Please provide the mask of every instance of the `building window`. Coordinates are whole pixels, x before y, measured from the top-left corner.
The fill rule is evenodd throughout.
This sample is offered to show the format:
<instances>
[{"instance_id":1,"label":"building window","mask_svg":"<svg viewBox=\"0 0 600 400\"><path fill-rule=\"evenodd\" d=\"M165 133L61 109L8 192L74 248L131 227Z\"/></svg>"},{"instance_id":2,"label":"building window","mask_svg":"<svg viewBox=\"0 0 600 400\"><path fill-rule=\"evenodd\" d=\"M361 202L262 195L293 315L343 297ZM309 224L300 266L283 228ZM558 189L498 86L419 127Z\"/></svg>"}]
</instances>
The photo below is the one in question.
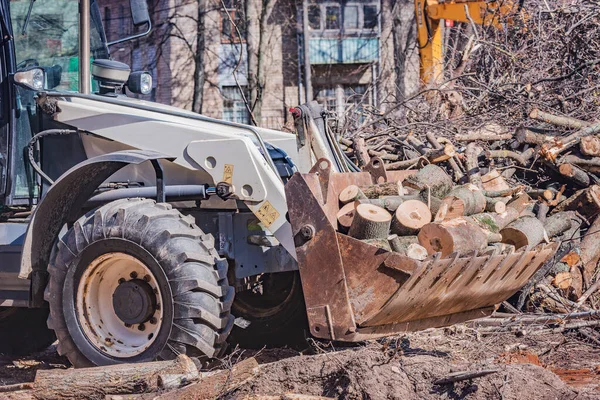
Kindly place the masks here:
<instances>
[{"instance_id":1,"label":"building window","mask_svg":"<svg viewBox=\"0 0 600 400\"><path fill-rule=\"evenodd\" d=\"M377 7L373 5L365 5L363 8L363 29L373 29L377 27L378 23L378 16Z\"/></svg>"},{"instance_id":2,"label":"building window","mask_svg":"<svg viewBox=\"0 0 600 400\"><path fill-rule=\"evenodd\" d=\"M329 111L340 113L344 113L348 109L352 108L353 112L361 112L364 105L369 105L371 100L366 85L339 85L335 87L328 87L320 88L317 93L316 100Z\"/></svg>"},{"instance_id":3,"label":"building window","mask_svg":"<svg viewBox=\"0 0 600 400\"><path fill-rule=\"evenodd\" d=\"M320 30L321 28L321 16L320 7L317 5L312 5L308 7L308 17L309 27L312 29L316 30Z\"/></svg>"},{"instance_id":4,"label":"building window","mask_svg":"<svg viewBox=\"0 0 600 400\"><path fill-rule=\"evenodd\" d=\"M240 33L241 35L241 41L244 41L245 31L244 14L243 16L242 7L239 0L227 0L224 2L226 9L221 11L221 43L240 43Z\"/></svg>"},{"instance_id":5,"label":"building window","mask_svg":"<svg viewBox=\"0 0 600 400\"><path fill-rule=\"evenodd\" d=\"M326 12L325 29L330 30L336 30L340 29L340 6L326 6Z\"/></svg>"},{"instance_id":6,"label":"building window","mask_svg":"<svg viewBox=\"0 0 600 400\"><path fill-rule=\"evenodd\" d=\"M236 86L224 86L221 91L223 98L223 119L227 121L239 123L248 124L250 119L240 88ZM243 87L244 92L247 90Z\"/></svg>"},{"instance_id":7,"label":"building window","mask_svg":"<svg viewBox=\"0 0 600 400\"><path fill-rule=\"evenodd\" d=\"M358 6L344 6L344 29L359 29L359 23Z\"/></svg>"}]
</instances>

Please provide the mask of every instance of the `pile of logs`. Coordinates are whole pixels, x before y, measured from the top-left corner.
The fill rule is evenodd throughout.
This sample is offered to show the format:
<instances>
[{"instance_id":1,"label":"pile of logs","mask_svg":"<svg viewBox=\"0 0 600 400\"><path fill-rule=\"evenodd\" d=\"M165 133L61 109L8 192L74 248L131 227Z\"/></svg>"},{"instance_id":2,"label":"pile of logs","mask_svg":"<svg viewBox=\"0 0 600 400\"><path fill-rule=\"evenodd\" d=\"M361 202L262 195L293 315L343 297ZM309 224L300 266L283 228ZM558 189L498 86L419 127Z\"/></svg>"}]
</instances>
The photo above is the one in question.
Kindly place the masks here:
<instances>
[{"instance_id":1,"label":"pile of logs","mask_svg":"<svg viewBox=\"0 0 600 400\"><path fill-rule=\"evenodd\" d=\"M497 254L512 250L524 248L530 249L543 242L560 235L571 228L571 218L566 211L557 212L548 217L546 213L540 211L539 203L531 198L522 188L506 188L498 190L504 180L496 170L480 177L480 187L473 183L456 186L451 178L441 167L430 163L402 182L391 182L360 187L351 184L339 193L339 200L341 206L337 216L340 231L350 236L389 251L399 252L413 259L422 260L429 255L440 252L443 257L455 252L466 254L475 251Z\"/></svg>"},{"instance_id":2,"label":"pile of logs","mask_svg":"<svg viewBox=\"0 0 600 400\"><path fill-rule=\"evenodd\" d=\"M347 156L360 167L368 165L372 157L379 157L385 164L387 170L416 170L415 174L403 182L359 188L351 185L340 194L339 230L355 238L419 259L437 252L445 256L454 252L467 253L475 251L497 254L554 240L561 242L558 258L536 275L533 284L548 285L561 291L564 298L575 300L593 285L599 270L597 266L600 259L600 175L600 124L533 109L529 113L529 121L536 121L511 132L496 123L489 123L475 130L464 133L437 135L432 133L384 134L371 133L368 137L355 136L340 138L340 146Z\"/></svg>"}]
</instances>

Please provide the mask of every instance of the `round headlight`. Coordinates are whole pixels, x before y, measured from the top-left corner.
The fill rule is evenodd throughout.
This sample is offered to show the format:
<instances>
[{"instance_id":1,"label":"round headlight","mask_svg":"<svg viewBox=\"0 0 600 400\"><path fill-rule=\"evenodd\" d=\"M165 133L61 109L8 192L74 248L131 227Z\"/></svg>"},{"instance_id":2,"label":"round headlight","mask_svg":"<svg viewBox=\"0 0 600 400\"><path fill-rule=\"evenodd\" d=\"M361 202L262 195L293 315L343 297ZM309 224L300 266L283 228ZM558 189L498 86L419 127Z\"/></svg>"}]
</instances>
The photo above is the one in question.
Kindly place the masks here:
<instances>
[{"instance_id":1,"label":"round headlight","mask_svg":"<svg viewBox=\"0 0 600 400\"><path fill-rule=\"evenodd\" d=\"M141 79L140 90L142 94L148 94L151 92L152 88L152 76L148 73L145 73L141 74Z\"/></svg>"},{"instance_id":2,"label":"round headlight","mask_svg":"<svg viewBox=\"0 0 600 400\"><path fill-rule=\"evenodd\" d=\"M26 87L30 89L36 90L40 90L44 89L45 79L45 75L43 69L35 67L37 68L33 68L15 73L14 78L15 83Z\"/></svg>"},{"instance_id":3,"label":"round headlight","mask_svg":"<svg viewBox=\"0 0 600 400\"><path fill-rule=\"evenodd\" d=\"M130 74L127 84L128 89L133 93L146 95L151 93L152 89L152 77L150 73L145 71L138 71Z\"/></svg>"}]
</instances>

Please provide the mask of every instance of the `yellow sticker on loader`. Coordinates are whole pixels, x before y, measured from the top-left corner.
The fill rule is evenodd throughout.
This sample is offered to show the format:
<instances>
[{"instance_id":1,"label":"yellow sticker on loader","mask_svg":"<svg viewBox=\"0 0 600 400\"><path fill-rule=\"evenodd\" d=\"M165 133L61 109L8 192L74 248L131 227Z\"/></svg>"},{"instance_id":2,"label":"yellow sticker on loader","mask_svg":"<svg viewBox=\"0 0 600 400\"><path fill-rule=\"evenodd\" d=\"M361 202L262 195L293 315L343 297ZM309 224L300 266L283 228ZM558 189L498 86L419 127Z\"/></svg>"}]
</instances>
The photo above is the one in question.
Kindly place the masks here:
<instances>
[{"instance_id":1,"label":"yellow sticker on loader","mask_svg":"<svg viewBox=\"0 0 600 400\"><path fill-rule=\"evenodd\" d=\"M265 201L263 205L257 210L256 215L267 229L271 225L272 225L275 220L277 220L280 215L280 213L273 207L269 201Z\"/></svg>"},{"instance_id":2,"label":"yellow sticker on loader","mask_svg":"<svg viewBox=\"0 0 600 400\"><path fill-rule=\"evenodd\" d=\"M224 167L224 171L222 181L228 183L228 184L232 184L232 180L234 168L234 165L230 164L225 164Z\"/></svg>"}]
</instances>

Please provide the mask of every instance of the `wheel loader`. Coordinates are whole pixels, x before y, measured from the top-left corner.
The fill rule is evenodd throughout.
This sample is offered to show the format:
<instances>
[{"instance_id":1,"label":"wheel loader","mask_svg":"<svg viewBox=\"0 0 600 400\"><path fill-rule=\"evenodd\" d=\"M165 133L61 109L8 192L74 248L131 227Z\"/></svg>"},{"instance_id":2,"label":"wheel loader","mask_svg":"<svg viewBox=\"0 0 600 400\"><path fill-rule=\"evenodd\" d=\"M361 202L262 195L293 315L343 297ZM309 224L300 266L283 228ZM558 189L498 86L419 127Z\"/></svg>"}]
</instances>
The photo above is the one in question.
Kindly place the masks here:
<instances>
[{"instance_id":1,"label":"wheel loader","mask_svg":"<svg viewBox=\"0 0 600 400\"><path fill-rule=\"evenodd\" d=\"M0 353L22 354L42 349L58 339L57 351L77 367L172 358L181 353L211 358L221 356L229 341L244 346L284 343L307 334L321 339L352 342L463 321L490 314L496 305L516 292L555 250L551 244L529 251L521 250L502 256L471 254L433 255L419 262L341 234L336 229L337 195L345 186L402 179L411 171L388 172L377 158L361 171L347 161L324 124L322 114L314 103L295 108L297 135L222 121L190 112L133 98L132 94L147 94L152 88L151 75L110 59L110 51L96 0L0 0L0 66L1 94L0 191L3 203L0 225ZM151 28L146 0L130 0L133 23L148 32Z\"/></svg>"}]
</instances>

